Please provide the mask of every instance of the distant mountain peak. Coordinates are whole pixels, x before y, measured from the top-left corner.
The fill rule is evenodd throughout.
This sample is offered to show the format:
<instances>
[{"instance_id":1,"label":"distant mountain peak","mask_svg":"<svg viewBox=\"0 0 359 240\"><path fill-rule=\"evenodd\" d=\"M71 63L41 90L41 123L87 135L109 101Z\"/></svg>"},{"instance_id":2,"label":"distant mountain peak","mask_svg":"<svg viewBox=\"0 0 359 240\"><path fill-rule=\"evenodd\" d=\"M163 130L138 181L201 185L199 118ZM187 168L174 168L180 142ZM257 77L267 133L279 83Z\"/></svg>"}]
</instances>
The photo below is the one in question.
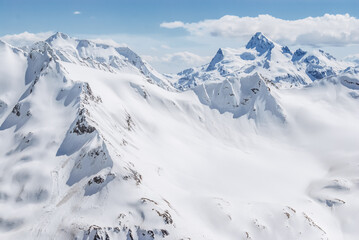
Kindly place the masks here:
<instances>
[{"instance_id":1,"label":"distant mountain peak","mask_svg":"<svg viewBox=\"0 0 359 240\"><path fill-rule=\"evenodd\" d=\"M247 43L246 48L249 49L256 49L256 51L260 53L260 55L264 54L264 53L273 48L274 48L274 43L270 40L264 35L260 32L258 32L254 35L253 35L249 42Z\"/></svg>"},{"instance_id":2,"label":"distant mountain peak","mask_svg":"<svg viewBox=\"0 0 359 240\"><path fill-rule=\"evenodd\" d=\"M223 60L224 56L223 52L221 48L220 47L216 54L211 61L206 70L207 71L211 71L215 69L215 65L219 62Z\"/></svg>"},{"instance_id":3,"label":"distant mountain peak","mask_svg":"<svg viewBox=\"0 0 359 240\"><path fill-rule=\"evenodd\" d=\"M324 56L330 60L336 60L336 58L330 54L326 52L323 50L319 49L319 52Z\"/></svg>"},{"instance_id":4,"label":"distant mountain peak","mask_svg":"<svg viewBox=\"0 0 359 240\"><path fill-rule=\"evenodd\" d=\"M293 54L289 48L287 47L289 46L283 46L282 49L282 53L284 54L288 53L287 54L293 55Z\"/></svg>"},{"instance_id":5,"label":"distant mountain peak","mask_svg":"<svg viewBox=\"0 0 359 240\"><path fill-rule=\"evenodd\" d=\"M307 52L303 50L300 48L298 49L294 52L294 53L292 57L292 60L293 62L298 61L304 56Z\"/></svg>"},{"instance_id":6,"label":"distant mountain peak","mask_svg":"<svg viewBox=\"0 0 359 240\"><path fill-rule=\"evenodd\" d=\"M67 34L60 32L56 32L55 34L49 37L46 41L47 42L51 42L55 40L56 39L64 39L66 40L70 38Z\"/></svg>"}]
</instances>

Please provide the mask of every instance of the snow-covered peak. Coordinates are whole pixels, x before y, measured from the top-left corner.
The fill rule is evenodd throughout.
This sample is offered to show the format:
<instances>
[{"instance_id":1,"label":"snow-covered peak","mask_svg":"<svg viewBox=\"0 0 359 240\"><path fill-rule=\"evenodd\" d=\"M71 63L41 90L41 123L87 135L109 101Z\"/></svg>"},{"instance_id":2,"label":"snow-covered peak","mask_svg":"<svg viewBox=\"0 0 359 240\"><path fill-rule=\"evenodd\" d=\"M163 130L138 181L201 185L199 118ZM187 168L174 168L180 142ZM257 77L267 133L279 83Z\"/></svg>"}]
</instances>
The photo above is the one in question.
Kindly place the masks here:
<instances>
[{"instance_id":1,"label":"snow-covered peak","mask_svg":"<svg viewBox=\"0 0 359 240\"><path fill-rule=\"evenodd\" d=\"M274 48L275 44L264 35L260 32L257 32L250 40L247 44L246 47L248 49L256 49L257 52L261 55L270 50Z\"/></svg>"},{"instance_id":2,"label":"snow-covered peak","mask_svg":"<svg viewBox=\"0 0 359 240\"><path fill-rule=\"evenodd\" d=\"M293 54L289 48L288 46L283 46L281 49L283 54L286 54L293 55Z\"/></svg>"},{"instance_id":3,"label":"snow-covered peak","mask_svg":"<svg viewBox=\"0 0 359 240\"><path fill-rule=\"evenodd\" d=\"M221 48L220 47L216 54L213 58L208 66L206 71L210 71L215 69L215 65L219 62L223 60L224 56L223 52Z\"/></svg>"},{"instance_id":4,"label":"snow-covered peak","mask_svg":"<svg viewBox=\"0 0 359 240\"><path fill-rule=\"evenodd\" d=\"M47 42L51 42L58 39L65 39L63 40L71 39L69 38L71 37L66 34L60 32L56 32L55 34L49 37L46 41Z\"/></svg>"},{"instance_id":5,"label":"snow-covered peak","mask_svg":"<svg viewBox=\"0 0 359 240\"><path fill-rule=\"evenodd\" d=\"M211 62L203 66L183 71L177 75L179 79L174 84L178 89L183 90L196 87L205 81L223 81L228 77L234 77L236 78L245 77L254 73L258 73L279 87L289 87L306 85L318 79L330 76L336 76L353 64L346 63L339 61L329 54L321 50L316 50L309 52L303 50L299 48L293 54L288 46L283 46L274 42L258 31L250 40L244 48L235 49L227 48L220 48L211 61Z\"/></svg>"},{"instance_id":6,"label":"snow-covered peak","mask_svg":"<svg viewBox=\"0 0 359 240\"><path fill-rule=\"evenodd\" d=\"M298 61L304 56L307 52L303 50L300 48L298 49L294 52L294 53L292 57L292 60L293 62Z\"/></svg>"},{"instance_id":7,"label":"snow-covered peak","mask_svg":"<svg viewBox=\"0 0 359 240\"><path fill-rule=\"evenodd\" d=\"M171 85L165 76L159 73L151 66L147 62L143 61L139 55L127 47L116 47L111 45L73 38L63 33L58 32L45 41L54 51L60 60L64 62L73 63L89 67L112 72L124 72L131 73L135 72L144 76L146 80L154 83L163 88L170 89Z\"/></svg>"}]
</instances>

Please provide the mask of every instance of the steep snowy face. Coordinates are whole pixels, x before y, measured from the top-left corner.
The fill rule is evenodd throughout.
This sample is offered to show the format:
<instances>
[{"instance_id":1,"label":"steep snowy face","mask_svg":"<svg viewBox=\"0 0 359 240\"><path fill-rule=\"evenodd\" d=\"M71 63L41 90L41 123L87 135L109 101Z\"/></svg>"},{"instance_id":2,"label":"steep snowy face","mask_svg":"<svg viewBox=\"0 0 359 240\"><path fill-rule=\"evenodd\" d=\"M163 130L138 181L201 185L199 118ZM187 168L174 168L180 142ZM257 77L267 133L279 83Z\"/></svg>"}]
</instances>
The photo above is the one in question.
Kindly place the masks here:
<instances>
[{"instance_id":1,"label":"steep snowy face","mask_svg":"<svg viewBox=\"0 0 359 240\"><path fill-rule=\"evenodd\" d=\"M247 44L246 47L248 49L254 49L260 54L258 55L262 55L267 52L271 51L274 47L274 43L261 33L259 32L257 32L250 40Z\"/></svg>"},{"instance_id":2,"label":"steep snowy face","mask_svg":"<svg viewBox=\"0 0 359 240\"><path fill-rule=\"evenodd\" d=\"M219 49L214 57L209 64L206 70L207 71L211 71L215 69L215 65L220 62L224 59L224 55L222 49Z\"/></svg>"},{"instance_id":3,"label":"steep snowy face","mask_svg":"<svg viewBox=\"0 0 359 240\"><path fill-rule=\"evenodd\" d=\"M132 146L131 133L135 130L136 120L131 116L133 109L124 102L142 101L146 98L145 91L137 92L145 86L159 88L158 86L148 82L146 76L138 72L111 72L64 58L58 53L66 53L70 56L71 51L62 49L71 49L74 40L62 34L58 34L50 39L61 46L60 50L55 48L55 44L40 42L34 45L27 54L6 44L0 45L0 52L8 61L15 60L12 65L1 65L1 71L8 72L7 79L0 79L9 88L5 93L1 93L0 105L1 109L0 138L10 140L0 146L1 158L6 157L0 165L1 180L0 193L1 210L5 205L7 210L0 213L0 234L8 239L24 238L33 239L65 238L86 239L161 239L174 232L174 220L176 213L165 199L141 186L142 176L135 167L131 156ZM10 75L10 66L19 75ZM105 213L106 218L101 220L97 217ZM93 91L89 82L96 86L97 90ZM107 55L105 53L97 53L95 57ZM113 186L118 189L109 190L108 185ZM102 203L109 207L103 210ZM118 195L120 188L123 193ZM126 150L127 145L131 146Z\"/></svg>"},{"instance_id":4,"label":"steep snowy face","mask_svg":"<svg viewBox=\"0 0 359 240\"><path fill-rule=\"evenodd\" d=\"M285 118L281 108L272 94L276 87L270 85L270 83L266 82L259 74L255 73L254 75L244 77L239 80L234 78L228 78L221 82L212 82L200 85L193 89L198 96L201 102L213 109L217 109L221 113L228 112L232 113L234 118L238 118L246 114L249 119L252 119L257 122L263 122L264 118L267 120L274 118L284 123Z\"/></svg>"},{"instance_id":5,"label":"steep snowy face","mask_svg":"<svg viewBox=\"0 0 359 240\"><path fill-rule=\"evenodd\" d=\"M236 49L220 48L210 63L201 67L183 71L178 74L178 79L174 86L181 90L186 90L194 87L208 80L223 80L229 77L244 77L252 74L256 72L272 82L278 87L283 88L306 85L314 81L325 77L337 75L341 73L348 67L354 64L338 61L330 55L320 50L309 53L299 49L293 53L288 47L279 45L266 37L261 33L256 33L247 44L245 48Z\"/></svg>"},{"instance_id":6,"label":"steep snowy face","mask_svg":"<svg viewBox=\"0 0 359 240\"><path fill-rule=\"evenodd\" d=\"M298 49L294 52L294 53L292 57L292 61L295 62L299 61L307 52L303 50L300 48Z\"/></svg>"},{"instance_id":7,"label":"steep snowy face","mask_svg":"<svg viewBox=\"0 0 359 240\"><path fill-rule=\"evenodd\" d=\"M72 38L62 33L57 33L46 40L49 45L55 49L56 54L62 61L79 64L95 68L112 72L117 71L130 73L135 72L142 74L151 82L169 90L172 88L166 77L155 70L139 56L130 49L126 47L115 47L105 44L96 43L86 40L80 40Z\"/></svg>"}]
</instances>

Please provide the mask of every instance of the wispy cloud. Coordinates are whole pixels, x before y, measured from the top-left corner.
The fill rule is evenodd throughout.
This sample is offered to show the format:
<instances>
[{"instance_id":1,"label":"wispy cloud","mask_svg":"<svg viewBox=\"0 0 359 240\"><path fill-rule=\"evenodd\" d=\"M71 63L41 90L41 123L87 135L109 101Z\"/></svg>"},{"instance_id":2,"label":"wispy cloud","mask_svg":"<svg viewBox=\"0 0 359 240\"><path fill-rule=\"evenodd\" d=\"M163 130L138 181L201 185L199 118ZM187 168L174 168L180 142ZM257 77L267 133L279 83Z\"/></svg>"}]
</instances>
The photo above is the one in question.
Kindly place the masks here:
<instances>
[{"instance_id":1,"label":"wispy cloud","mask_svg":"<svg viewBox=\"0 0 359 240\"><path fill-rule=\"evenodd\" d=\"M182 28L188 31L193 36L200 37L207 36L246 40L256 32L262 32L274 40L289 45L301 45L322 46L326 45L339 46L344 46L350 44L359 44L359 19L353 17L348 14L339 14L335 15L327 14L319 17L311 17L295 20L285 20L268 15L260 15L257 17L243 17L228 15L222 17L218 19L209 19L197 22L185 23L180 21L168 22L163 22L160 26L164 28L174 29L175 28Z\"/></svg>"},{"instance_id":2,"label":"wispy cloud","mask_svg":"<svg viewBox=\"0 0 359 240\"><path fill-rule=\"evenodd\" d=\"M207 56L201 56L191 52L187 51L181 51L183 52L178 52L166 54L162 56L143 55L142 58L149 62L150 63L161 68L165 68L163 66L164 65L168 66L166 68L169 72L177 72L184 69L191 67L198 66L208 63L210 61L211 57Z\"/></svg>"},{"instance_id":3,"label":"wispy cloud","mask_svg":"<svg viewBox=\"0 0 359 240\"><path fill-rule=\"evenodd\" d=\"M0 39L14 46L19 47L30 45L38 41L46 40L49 37L53 34L55 33L50 31L48 32L33 33L25 32L18 34L7 35L0 37Z\"/></svg>"},{"instance_id":4,"label":"wispy cloud","mask_svg":"<svg viewBox=\"0 0 359 240\"><path fill-rule=\"evenodd\" d=\"M359 64L359 54L351 54L344 58L345 61L348 61L353 62Z\"/></svg>"},{"instance_id":5,"label":"wispy cloud","mask_svg":"<svg viewBox=\"0 0 359 240\"><path fill-rule=\"evenodd\" d=\"M200 56L191 52L185 51L181 52L177 52L169 54L164 55L161 59L161 61L162 61L170 63L185 63L192 66L196 66L201 65L207 63L210 59L210 57L204 56Z\"/></svg>"},{"instance_id":6,"label":"wispy cloud","mask_svg":"<svg viewBox=\"0 0 359 240\"><path fill-rule=\"evenodd\" d=\"M166 28L172 29L174 28L178 28L185 27L185 24L183 22L179 21L176 21L172 22L164 22L160 24L161 27Z\"/></svg>"},{"instance_id":7,"label":"wispy cloud","mask_svg":"<svg viewBox=\"0 0 359 240\"><path fill-rule=\"evenodd\" d=\"M166 49L171 49L171 47L165 44L163 44L162 43L161 48Z\"/></svg>"},{"instance_id":8,"label":"wispy cloud","mask_svg":"<svg viewBox=\"0 0 359 240\"><path fill-rule=\"evenodd\" d=\"M78 15L82 13L79 11L74 11L73 13L74 15Z\"/></svg>"}]
</instances>

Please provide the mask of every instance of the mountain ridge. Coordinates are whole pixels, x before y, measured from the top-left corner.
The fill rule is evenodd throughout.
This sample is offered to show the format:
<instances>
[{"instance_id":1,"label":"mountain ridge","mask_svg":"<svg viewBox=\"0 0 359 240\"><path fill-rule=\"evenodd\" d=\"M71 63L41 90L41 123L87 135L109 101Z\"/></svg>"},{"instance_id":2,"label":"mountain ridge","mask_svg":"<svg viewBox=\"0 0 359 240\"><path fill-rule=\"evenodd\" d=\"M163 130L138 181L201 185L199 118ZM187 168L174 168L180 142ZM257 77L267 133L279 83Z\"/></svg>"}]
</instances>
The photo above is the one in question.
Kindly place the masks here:
<instances>
[{"instance_id":1,"label":"mountain ridge","mask_svg":"<svg viewBox=\"0 0 359 240\"><path fill-rule=\"evenodd\" d=\"M359 155L357 145L359 133L358 120L359 79L356 67L348 67L338 74L327 74L326 68L312 69L307 66L322 66L316 63L336 61L322 51L313 56L307 52L293 64L291 51L276 44L261 55L255 48L241 50L222 48L208 72L208 64L181 73L189 78L170 86L165 75L156 75L137 54L126 48L118 48L85 40L78 40L58 32L47 41L41 41L24 51L5 44L0 47L0 139L7 139L0 146L0 235L5 239L67 239L102 240L221 239L288 239L356 239L358 214L357 160ZM324 75L313 81L308 78L296 87L284 87L266 75L268 69L279 68L275 61L279 57L290 66L288 71L297 72L296 67L303 67L298 77L309 69L314 76L316 71ZM238 63L251 63L238 70ZM253 62L262 64L253 69Z\"/></svg>"}]
</instances>

